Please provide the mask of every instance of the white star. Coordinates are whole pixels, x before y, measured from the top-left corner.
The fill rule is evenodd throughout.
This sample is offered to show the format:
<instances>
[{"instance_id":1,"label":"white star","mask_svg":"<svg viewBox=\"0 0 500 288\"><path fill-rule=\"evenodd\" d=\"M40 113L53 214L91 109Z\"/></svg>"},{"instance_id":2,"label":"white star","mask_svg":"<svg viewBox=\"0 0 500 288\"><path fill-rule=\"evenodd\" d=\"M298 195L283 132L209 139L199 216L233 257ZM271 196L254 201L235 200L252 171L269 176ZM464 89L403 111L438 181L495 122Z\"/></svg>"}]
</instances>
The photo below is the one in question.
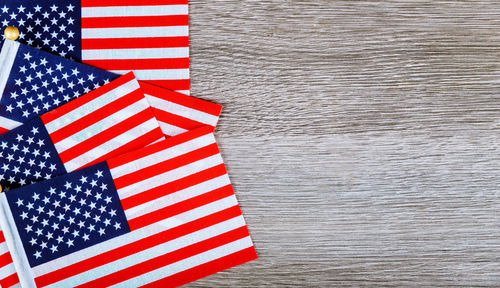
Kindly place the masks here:
<instances>
[{"instance_id":1,"label":"white star","mask_svg":"<svg viewBox=\"0 0 500 288\"><path fill-rule=\"evenodd\" d=\"M88 241L89 239L89 235L85 233L82 237L82 238L84 241Z\"/></svg>"},{"instance_id":2,"label":"white star","mask_svg":"<svg viewBox=\"0 0 500 288\"><path fill-rule=\"evenodd\" d=\"M24 54L24 59L29 61L32 56L31 56L29 52Z\"/></svg>"},{"instance_id":3,"label":"white star","mask_svg":"<svg viewBox=\"0 0 500 288\"><path fill-rule=\"evenodd\" d=\"M31 221L35 223L36 222L38 222L38 216L33 215L31 219Z\"/></svg>"},{"instance_id":4,"label":"white star","mask_svg":"<svg viewBox=\"0 0 500 288\"><path fill-rule=\"evenodd\" d=\"M59 229L59 224L56 222L55 221L52 225L53 230Z\"/></svg>"},{"instance_id":5,"label":"white star","mask_svg":"<svg viewBox=\"0 0 500 288\"><path fill-rule=\"evenodd\" d=\"M75 7L71 4L67 6L68 11L73 11L73 10Z\"/></svg>"},{"instance_id":6,"label":"white star","mask_svg":"<svg viewBox=\"0 0 500 288\"><path fill-rule=\"evenodd\" d=\"M53 204L55 208L61 207L60 206L60 201L56 200ZM64 214L59 214L59 215L58 218L61 220L64 219ZM63 218L59 218L59 217L61 217Z\"/></svg>"},{"instance_id":7,"label":"white star","mask_svg":"<svg viewBox=\"0 0 500 288\"><path fill-rule=\"evenodd\" d=\"M45 12L41 15L43 15L43 18L49 18L50 14L47 12Z\"/></svg>"},{"instance_id":8,"label":"white star","mask_svg":"<svg viewBox=\"0 0 500 288\"><path fill-rule=\"evenodd\" d=\"M43 155L44 158L46 159L50 158L50 153L47 151L45 151Z\"/></svg>"},{"instance_id":9,"label":"white star","mask_svg":"<svg viewBox=\"0 0 500 288\"><path fill-rule=\"evenodd\" d=\"M71 234L74 236L72 237L76 237L79 236L79 231L75 229Z\"/></svg>"},{"instance_id":10,"label":"white star","mask_svg":"<svg viewBox=\"0 0 500 288\"><path fill-rule=\"evenodd\" d=\"M29 148L27 146L23 146L22 152L26 155L28 152L29 154Z\"/></svg>"},{"instance_id":11,"label":"white star","mask_svg":"<svg viewBox=\"0 0 500 288\"><path fill-rule=\"evenodd\" d=\"M68 240L66 243L68 246L69 247L73 246L74 244L73 245L73 240L69 239Z\"/></svg>"},{"instance_id":12,"label":"white star","mask_svg":"<svg viewBox=\"0 0 500 288\"><path fill-rule=\"evenodd\" d=\"M105 206L101 206L99 209L100 212L102 213L106 212L106 207Z\"/></svg>"},{"instance_id":13,"label":"white star","mask_svg":"<svg viewBox=\"0 0 500 288\"><path fill-rule=\"evenodd\" d=\"M33 255L37 258L36 259L40 258L41 256L41 252L40 251L36 251Z\"/></svg>"},{"instance_id":14,"label":"white star","mask_svg":"<svg viewBox=\"0 0 500 288\"><path fill-rule=\"evenodd\" d=\"M111 203L112 201L111 197L107 196L104 200L107 204Z\"/></svg>"},{"instance_id":15,"label":"white star","mask_svg":"<svg viewBox=\"0 0 500 288\"><path fill-rule=\"evenodd\" d=\"M79 223L77 225L80 227L78 228L83 228L85 226L85 222L83 221L79 221Z\"/></svg>"},{"instance_id":16,"label":"white star","mask_svg":"<svg viewBox=\"0 0 500 288\"><path fill-rule=\"evenodd\" d=\"M15 19L17 17L17 13L16 15L13 11L10 15L11 19Z\"/></svg>"},{"instance_id":17,"label":"white star","mask_svg":"<svg viewBox=\"0 0 500 288\"><path fill-rule=\"evenodd\" d=\"M50 249L52 253L54 253L58 251L57 248L57 246L56 245L52 245L52 247Z\"/></svg>"},{"instance_id":18,"label":"white star","mask_svg":"<svg viewBox=\"0 0 500 288\"><path fill-rule=\"evenodd\" d=\"M59 220L60 221L64 220L64 214L60 213L57 217Z\"/></svg>"},{"instance_id":19,"label":"white star","mask_svg":"<svg viewBox=\"0 0 500 288\"><path fill-rule=\"evenodd\" d=\"M18 147L20 146L17 144L13 144L11 148L14 152L15 152L20 149Z\"/></svg>"},{"instance_id":20,"label":"white star","mask_svg":"<svg viewBox=\"0 0 500 288\"><path fill-rule=\"evenodd\" d=\"M48 231L46 236L48 240L52 239L53 237L53 233L49 232Z\"/></svg>"},{"instance_id":21,"label":"white star","mask_svg":"<svg viewBox=\"0 0 500 288\"><path fill-rule=\"evenodd\" d=\"M1 8L3 14L4 13L8 13L8 7L4 5L5 6Z\"/></svg>"},{"instance_id":22,"label":"white star","mask_svg":"<svg viewBox=\"0 0 500 288\"><path fill-rule=\"evenodd\" d=\"M50 165L49 169L51 170L52 173L55 169L56 171L56 165L54 164L50 164Z\"/></svg>"},{"instance_id":23,"label":"white star","mask_svg":"<svg viewBox=\"0 0 500 288\"><path fill-rule=\"evenodd\" d=\"M104 228L100 228L98 232L101 236L104 234L105 234L105 229Z\"/></svg>"},{"instance_id":24,"label":"white star","mask_svg":"<svg viewBox=\"0 0 500 288\"><path fill-rule=\"evenodd\" d=\"M66 189L70 189L71 187L71 183L70 182L66 182L64 186L65 186Z\"/></svg>"},{"instance_id":25,"label":"white star","mask_svg":"<svg viewBox=\"0 0 500 288\"><path fill-rule=\"evenodd\" d=\"M59 243L58 244L62 242L63 242L63 237L61 236L57 236L59 237L55 240Z\"/></svg>"},{"instance_id":26,"label":"white star","mask_svg":"<svg viewBox=\"0 0 500 288\"><path fill-rule=\"evenodd\" d=\"M116 216L116 211L117 210L113 209L108 213L112 216L110 217Z\"/></svg>"},{"instance_id":27,"label":"white star","mask_svg":"<svg viewBox=\"0 0 500 288\"><path fill-rule=\"evenodd\" d=\"M42 241L42 243L40 245L42 249L47 248L47 243L44 241ZM39 234L38 236L40 236Z\"/></svg>"},{"instance_id":28,"label":"white star","mask_svg":"<svg viewBox=\"0 0 500 288\"><path fill-rule=\"evenodd\" d=\"M66 227L63 227L62 231L64 234L69 233L69 228L65 226Z\"/></svg>"},{"instance_id":29,"label":"white star","mask_svg":"<svg viewBox=\"0 0 500 288\"><path fill-rule=\"evenodd\" d=\"M95 79L95 75L94 77L93 73L92 73L88 75L88 80L93 81Z\"/></svg>"},{"instance_id":30,"label":"white star","mask_svg":"<svg viewBox=\"0 0 500 288\"><path fill-rule=\"evenodd\" d=\"M40 12L42 7L41 8L38 4L34 7L35 11L36 12Z\"/></svg>"},{"instance_id":31,"label":"white star","mask_svg":"<svg viewBox=\"0 0 500 288\"><path fill-rule=\"evenodd\" d=\"M75 32L72 31L68 32L68 38L74 38L74 33ZM74 24L72 23L73 19L71 19L67 21L70 23L68 24ZM70 46L74 48L73 44L72 46L71 44ZM73 51L71 48L70 51ZM69 45L68 48L69 50ZM71 20L71 22L69 21Z\"/></svg>"},{"instance_id":32,"label":"white star","mask_svg":"<svg viewBox=\"0 0 500 288\"><path fill-rule=\"evenodd\" d=\"M42 177L41 174L41 172L40 171L36 171L34 174L34 178L36 178L37 179Z\"/></svg>"},{"instance_id":33,"label":"white star","mask_svg":"<svg viewBox=\"0 0 500 288\"><path fill-rule=\"evenodd\" d=\"M99 200L102 198L102 194L100 193L96 193L95 197L98 201ZM102 186L101 187L102 189Z\"/></svg>"},{"instance_id":34,"label":"white star","mask_svg":"<svg viewBox=\"0 0 500 288\"><path fill-rule=\"evenodd\" d=\"M81 212L80 213L80 208L76 208L76 206L73 211L73 212L75 215L79 215Z\"/></svg>"},{"instance_id":35,"label":"white star","mask_svg":"<svg viewBox=\"0 0 500 288\"><path fill-rule=\"evenodd\" d=\"M63 67L64 66L60 63L56 65L56 70L61 71Z\"/></svg>"},{"instance_id":36,"label":"white star","mask_svg":"<svg viewBox=\"0 0 500 288\"><path fill-rule=\"evenodd\" d=\"M15 109L11 106L13 105L8 105L7 104L6 109L8 112L12 112L13 109Z\"/></svg>"},{"instance_id":37,"label":"white star","mask_svg":"<svg viewBox=\"0 0 500 288\"><path fill-rule=\"evenodd\" d=\"M1 164L3 165L1 169L3 169L5 173L9 168L9 165L4 163L5 164Z\"/></svg>"},{"instance_id":38,"label":"white star","mask_svg":"<svg viewBox=\"0 0 500 288\"><path fill-rule=\"evenodd\" d=\"M32 246L36 245L37 243L36 239L34 238L33 238L29 241Z\"/></svg>"},{"instance_id":39,"label":"white star","mask_svg":"<svg viewBox=\"0 0 500 288\"><path fill-rule=\"evenodd\" d=\"M53 187L51 187L48 192L52 195L56 193L56 189Z\"/></svg>"},{"instance_id":40,"label":"white star","mask_svg":"<svg viewBox=\"0 0 500 288\"><path fill-rule=\"evenodd\" d=\"M86 211L84 214L84 216L86 219L90 217L90 212Z\"/></svg>"},{"instance_id":41,"label":"white star","mask_svg":"<svg viewBox=\"0 0 500 288\"><path fill-rule=\"evenodd\" d=\"M31 131L31 133L35 135L36 134L38 133L38 128L37 127L33 127Z\"/></svg>"},{"instance_id":42,"label":"white star","mask_svg":"<svg viewBox=\"0 0 500 288\"><path fill-rule=\"evenodd\" d=\"M52 25L57 25L57 19L54 18L50 20Z\"/></svg>"},{"instance_id":43,"label":"white star","mask_svg":"<svg viewBox=\"0 0 500 288\"><path fill-rule=\"evenodd\" d=\"M95 209L96 207L96 203L92 202L89 204L89 206L91 209Z\"/></svg>"},{"instance_id":44,"label":"white star","mask_svg":"<svg viewBox=\"0 0 500 288\"><path fill-rule=\"evenodd\" d=\"M76 201L76 195L73 194L69 196L71 197L67 198L72 202Z\"/></svg>"},{"instance_id":45,"label":"white star","mask_svg":"<svg viewBox=\"0 0 500 288\"><path fill-rule=\"evenodd\" d=\"M98 170L95 174L97 178L99 178L103 176L103 171Z\"/></svg>"},{"instance_id":46,"label":"white star","mask_svg":"<svg viewBox=\"0 0 500 288\"><path fill-rule=\"evenodd\" d=\"M28 232L28 233L32 231L32 226L31 225L27 225L25 228L26 232Z\"/></svg>"},{"instance_id":47,"label":"white star","mask_svg":"<svg viewBox=\"0 0 500 288\"><path fill-rule=\"evenodd\" d=\"M14 158L12 154L8 154L7 158L6 158L9 162L13 160L14 160Z\"/></svg>"},{"instance_id":48,"label":"white star","mask_svg":"<svg viewBox=\"0 0 500 288\"><path fill-rule=\"evenodd\" d=\"M88 228L91 232L95 230L95 226L91 224L90 224Z\"/></svg>"},{"instance_id":49,"label":"white star","mask_svg":"<svg viewBox=\"0 0 500 288\"><path fill-rule=\"evenodd\" d=\"M16 166L14 166L13 170L12 170L15 174L20 173L20 167Z\"/></svg>"},{"instance_id":50,"label":"white star","mask_svg":"<svg viewBox=\"0 0 500 288\"><path fill-rule=\"evenodd\" d=\"M95 187L97 185L97 181L96 180L92 180L90 184L91 184L92 187Z\"/></svg>"},{"instance_id":51,"label":"white star","mask_svg":"<svg viewBox=\"0 0 500 288\"><path fill-rule=\"evenodd\" d=\"M105 226L107 226L111 224L109 219L105 219L103 222Z\"/></svg>"},{"instance_id":52,"label":"white star","mask_svg":"<svg viewBox=\"0 0 500 288\"><path fill-rule=\"evenodd\" d=\"M18 201L16 201L16 203L18 206L18 207L22 205L23 205L23 200L22 199L18 199Z\"/></svg>"},{"instance_id":53,"label":"white star","mask_svg":"<svg viewBox=\"0 0 500 288\"><path fill-rule=\"evenodd\" d=\"M99 215L95 215L93 218L93 219L96 223L100 221L100 216Z\"/></svg>"},{"instance_id":54,"label":"white star","mask_svg":"<svg viewBox=\"0 0 500 288\"><path fill-rule=\"evenodd\" d=\"M70 43L67 47L68 51L74 51L75 46L71 44Z\"/></svg>"},{"instance_id":55,"label":"white star","mask_svg":"<svg viewBox=\"0 0 500 288\"><path fill-rule=\"evenodd\" d=\"M28 19L32 19L32 18L34 14L30 12L29 12L26 14L27 18Z\"/></svg>"},{"instance_id":56,"label":"white star","mask_svg":"<svg viewBox=\"0 0 500 288\"><path fill-rule=\"evenodd\" d=\"M65 198L66 196L66 192L62 191L61 190L59 194L60 198Z\"/></svg>"},{"instance_id":57,"label":"white star","mask_svg":"<svg viewBox=\"0 0 500 288\"><path fill-rule=\"evenodd\" d=\"M47 213L47 214L49 217L49 218L54 216L54 211L50 209L49 210Z\"/></svg>"},{"instance_id":58,"label":"white star","mask_svg":"<svg viewBox=\"0 0 500 288\"><path fill-rule=\"evenodd\" d=\"M20 26L24 26L25 22L25 20L21 19L18 21L19 25Z\"/></svg>"},{"instance_id":59,"label":"white star","mask_svg":"<svg viewBox=\"0 0 500 288\"><path fill-rule=\"evenodd\" d=\"M58 8L55 4L54 5L50 7L50 8L52 12L56 12Z\"/></svg>"},{"instance_id":60,"label":"white star","mask_svg":"<svg viewBox=\"0 0 500 288\"><path fill-rule=\"evenodd\" d=\"M42 220L42 224L44 227L48 225L49 223L47 219L43 219L45 220Z\"/></svg>"},{"instance_id":61,"label":"white star","mask_svg":"<svg viewBox=\"0 0 500 288\"><path fill-rule=\"evenodd\" d=\"M4 26L8 26L9 25L9 21L6 19L5 18L2 22L3 27ZM2 36L4 36L3 34Z\"/></svg>"},{"instance_id":62,"label":"white star","mask_svg":"<svg viewBox=\"0 0 500 288\"><path fill-rule=\"evenodd\" d=\"M21 215L21 216L23 219L24 221L27 217L28 219L28 213L24 211Z\"/></svg>"},{"instance_id":63,"label":"white star","mask_svg":"<svg viewBox=\"0 0 500 288\"><path fill-rule=\"evenodd\" d=\"M7 147L7 142L2 142L0 145L2 149L6 149L8 146Z\"/></svg>"},{"instance_id":64,"label":"white star","mask_svg":"<svg viewBox=\"0 0 500 288\"><path fill-rule=\"evenodd\" d=\"M38 167L39 165L40 169L42 169L46 167L45 165L46 165L44 161L40 161Z\"/></svg>"},{"instance_id":65,"label":"white star","mask_svg":"<svg viewBox=\"0 0 500 288\"><path fill-rule=\"evenodd\" d=\"M78 75L79 72L77 68L74 68L72 71L72 75L76 75L74 76Z\"/></svg>"},{"instance_id":66,"label":"white star","mask_svg":"<svg viewBox=\"0 0 500 288\"><path fill-rule=\"evenodd\" d=\"M45 195L43 200L41 200L45 203L43 204L48 204L50 201L51 200L47 197Z\"/></svg>"},{"instance_id":67,"label":"white star","mask_svg":"<svg viewBox=\"0 0 500 288\"><path fill-rule=\"evenodd\" d=\"M28 210L34 209L34 203L29 202L27 205Z\"/></svg>"}]
</instances>

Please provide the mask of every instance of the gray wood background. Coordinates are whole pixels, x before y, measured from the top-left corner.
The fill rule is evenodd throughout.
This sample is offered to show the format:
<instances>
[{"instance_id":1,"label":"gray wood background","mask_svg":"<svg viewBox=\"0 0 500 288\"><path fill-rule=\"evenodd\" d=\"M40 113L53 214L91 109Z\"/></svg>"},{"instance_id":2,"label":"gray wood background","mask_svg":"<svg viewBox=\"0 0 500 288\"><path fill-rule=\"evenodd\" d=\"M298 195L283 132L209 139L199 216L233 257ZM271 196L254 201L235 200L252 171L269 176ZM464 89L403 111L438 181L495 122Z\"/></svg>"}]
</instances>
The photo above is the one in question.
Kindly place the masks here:
<instances>
[{"instance_id":1,"label":"gray wood background","mask_svg":"<svg viewBox=\"0 0 500 288\"><path fill-rule=\"evenodd\" d=\"M360 1L226 0L208 1L190 0L192 94L225 105L217 136L259 256L257 260L198 281L188 287L320 287L455 286L500 287L500 5L500 1Z\"/></svg>"}]
</instances>

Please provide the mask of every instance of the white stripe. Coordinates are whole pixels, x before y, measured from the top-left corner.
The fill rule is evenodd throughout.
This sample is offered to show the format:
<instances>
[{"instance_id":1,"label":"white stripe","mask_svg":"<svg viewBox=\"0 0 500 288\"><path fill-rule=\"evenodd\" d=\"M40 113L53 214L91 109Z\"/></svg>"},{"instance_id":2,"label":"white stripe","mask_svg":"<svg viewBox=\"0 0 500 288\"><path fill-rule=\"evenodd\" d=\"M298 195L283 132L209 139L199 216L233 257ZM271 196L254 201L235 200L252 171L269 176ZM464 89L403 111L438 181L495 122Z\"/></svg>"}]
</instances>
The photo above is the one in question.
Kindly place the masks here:
<instances>
[{"instance_id":1,"label":"white stripe","mask_svg":"<svg viewBox=\"0 0 500 288\"><path fill-rule=\"evenodd\" d=\"M161 244L126 257L74 276L49 286L50 287L64 287L77 286L121 270L126 268L174 251L230 231L246 225L242 216L239 216L225 221L170 241ZM128 287L136 287L135 285L127 286Z\"/></svg>"},{"instance_id":2,"label":"white stripe","mask_svg":"<svg viewBox=\"0 0 500 288\"><path fill-rule=\"evenodd\" d=\"M146 94L146 98L152 107L177 115L205 124L215 127L218 121L219 117L206 113L202 111L191 108L172 102Z\"/></svg>"},{"instance_id":3,"label":"white stripe","mask_svg":"<svg viewBox=\"0 0 500 288\"><path fill-rule=\"evenodd\" d=\"M190 95L190 90L175 90L176 92L187 95Z\"/></svg>"},{"instance_id":4,"label":"white stripe","mask_svg":"<svg viewBox=\"0 0 500 288\"><path fill-rule=\"evenodd\" d=\"M142 169L187 153L195 150L209 145L215 143L215 139L213 134L207 134L196 138L182 143L175 146L164 149L153 154L151 154L133 161L128 162L122 165L116 167L110 170L113 179L116 179L125 175L136 171Z\"/></svg>"},{"instance_id":5,"label":"white stripe","mask_svg":"<svg viewBox=\"0 0 500 288\"><path fill-rule=\"evenodd\" d=\"M0 255L5 254L3 253L9 252L6 242L4 241L5 242L1 242L0 245ZM0 269L2 269L1 267Z\"/></svg>"},{"instance_id":6,"label":"white stripe","mask_svg":"<svg viewBox=\"0 0 500 288\"><path fill-rule=\"evenodd\" d=\"M130 142L155 129L159 127L156 119L152 118L152 119L142 123L110 140L63 164L68 172L76 170L85 165L121 147ZM57 144L56 147L57 150Z\"/></svg>"},{"instance_id":7,"label":"white stripe","mask_svg":"<svg viewBox=\"0 0 500 288\"><path fill-rule=\"evenodd\" d=\"M13 120L0 116L0 127L6 129L11 130L23 124L23 123ZM1 100L1 96L0 94L0 98Z\"/></svg>"},{"instance_id":8,"label":"white stripe","mask_svg":"<svg viewBox=\"0 0 500 288\"><path fill-rule=\"evenodd\" d=\"M183 201L206 193L225 186L230 185L230 181L228 175L226 174L221 176L220 176L201 183L176 192L167 195L153 200L126 210L125 212L127 219L131 220L137 217L142 216L149 213L154 210L161 209L165 207L170 206Z\"/></svg>"},{"instance_id":9,"label":"white stripe","mask_svg":"<svg viewBox=\"0 0 500 288\"><path fill-rule=\"evenodd\" d=\"M152 224L125 234L69 254L32 268L33 274L37 277L80 262L96 255L101 254L152 235L207 216L237 205L236 196L232 195L227 197L200 207L190 210L180 214Z\"/></svg>"},{"instance_id":10,"label":"white stripe","mask_svg":"<svg viewBox=\"0 0 500 288\"><path fill-rule=\"evenodd\" d=\"M188 5L156 5L152 6L118 6L108 7L81 7L81 18L102 17L144 16L153 16L176 15L188 15Z\"/></svg>"},{"instance_id":11,"label":"white stripe","mask_svg":"<svg viewBox=\"0 0 500 288\"><path fill-rule=\"evenodd\" d=\"M140 88L139 84L135 78L134 79L104 94L103 94L89 102L61 116L44 125L50 134L69 124L110 103Z\"/></svg>"},{"instance_id":12,"label":"white stripe","mask_svg":"<svg viewBox=\"0 0 500 288\"><path fill-rule=\"evenodd\" d=\"M185 58L189 57L189 47L177 47L175 48L147 48L125 49L107 49L85 50L82 51L82 56L83 60L107 60L128 59L126 60L135 59L154 59L177 58Z\"/></svg>"},{"instance_id":13,"label":"white stripe","mask_svg":"<svg viewBox=\"0 0 500 288\"><path fill-rule=\"evenodd\" d=\"M134 70L134 73L139 80L145 79L146 80L172 80L189 79L189 69L154 69L152 70ZM131 72L128 70L113 70L109 72L122 75Z\"/></svg>"},{"instance_id":14,"label":"white stripe","mask_svg":"<svg viewBox=\"0 0 500 288\"><path fill-rule=\"evenodd\" d=\"M118 194L121 199L125 199L129 197L154 188L164 184L193 174L208 169L217 165L223 164L222 158L219 153L215 155L211 156L186 165L166 172L146 179L135 183L118 190Z\"/></svg>"},{"instance_id":15,"label":"white stripe","mask_svg":"<svg viewBox=\"0 0 500 288\"><path fill-rule=\"evenodd\" d=\"M20 45L19 42L14 41L7 39L5 39L2 49L0 53L0 99L1 100L3 95L6 84L10 76L12 67L14 62ZM5 126L2 123L0 126ZM8 129L7 127L4 128Z\"/></svg>"},{"instance_id":16,"label":"white stripe","mask_svg":"<svg viewBox=\"0 0 500 288\"><path fill-rule=\"evenodd\" d=\"M165 135L170 136L174 136L189 131L187 130L173 125L163 122L159 121L159 124L162 131Z\"/></svg>"},{"instance_id":17,"label":"white stripe","mask_svg":"<svg viewBox=\"0 0 500 288\"><path fill-rule=\"evenodd\" d=\"M148 103L142 99L134 103L91 125L81 130L69 137L62 140L55 145L59 148L56 150L60 153L66 150L71 148L80 143L81 143L99 133L106 130L111 127L141 112L149 107Z\"/></svg>"},{"instance_id":18,"label":"white stripe","mask_svg":"<svg viewBox=\"0 0 500 288\"><path fill-rule=\"evenodd\" d=\"M82 35L82 39L97 39L120 38L131 38L154 37L170 37L189 36L189 26L162 26L158 27L144 27L136 28L138 27L116 28L85 28L81 29ZM83 60L88 60L88 52L93 50L82 50L82 56Z\"/></svg>"},{"instance_id":19,"label":"white stripe","mask_svg":"<svg viewBox=\"0 0 500 288\"><path fill-rule=\"evenodd\" d=\"M137 277L108 287L138 287L176 274L189 269L229 255L253 246L250 236L243 238L205 252L193 256L174 263L160 268L151 272L143 274Z\"/></svg>"},{"instance_id":20,"label":"white stripe","mask_svg":"<svg viewBox=\"0 0 500 288\"><path fill-rule=\"evenodd\" d=\"M0 269L0 279L3 279L7 277L12 275L12 274L16 273L16 269L15 268L14 263L11 263L5 266Z\"/></svg>"}]
</instances>

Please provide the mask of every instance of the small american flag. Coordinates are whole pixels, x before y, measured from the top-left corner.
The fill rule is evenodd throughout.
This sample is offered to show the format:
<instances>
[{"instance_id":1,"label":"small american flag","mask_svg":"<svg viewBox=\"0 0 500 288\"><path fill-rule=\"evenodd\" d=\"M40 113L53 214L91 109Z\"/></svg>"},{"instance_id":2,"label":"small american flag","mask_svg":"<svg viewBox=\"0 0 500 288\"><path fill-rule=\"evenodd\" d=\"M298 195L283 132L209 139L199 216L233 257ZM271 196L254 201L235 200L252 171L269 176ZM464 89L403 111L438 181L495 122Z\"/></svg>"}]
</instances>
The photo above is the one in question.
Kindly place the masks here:
<instances>
[{"instance_id":1,"label":"small american flag","mask_svg":"<svg viewBox=\"0 0 500 288\"><path fill-rule=\"evenodd\" d=\"M118 77L118 75L93 67L75 62L7 39L0 54L0 134L15 128L33 118L49 111L99 87ZM165 135L171 136L205 125L215 127L222 108L220 105L192 97L141 81L138 81L153 109Z\"/></svg>"},{"instance_id":2,"label":"small american flag","mask_svg":"<svg viewBox=\"0 0 500 288\"><path fill-rule=\"evenodd\" d=\"M0 135L0 157L3 167L0 171L0 184L5 188L12 188L20 186L78 169L91 164L100 162L113 156L142 147L163 138L161 130L152 110L132 72L131 72L89 93L38 117L10 131Z\"/></svg>"},{"instance_id":3,"label":"small american flag","mask_svg":"<svg viewBox=\"0 0 500 288\"><path fill-rule=\"evenodd\" d=\"M0 23L3 29L9 25L17 27L20 31L19 42L76 60L81 60L92 65L124 75L132 69L138 78L163 87L189 94L189 51L188 0L182 0L49 0L0 0Z\"/></svg>"},{"instance_id":4,"label":"small american flag","mask_svg":"<svg viewBox=\"0 0 500 288\"><path fill-rule=\"evenodd\" d=\"M98 164L46 181L3 193L0 197L0 223L4 229L5 238L11 247L16 247L12 254L21 284L25 287L171 287L178 286L257 258L256 254L213 135L211 127L203 127L167 139Z\"/></svg>"}]
</instances>

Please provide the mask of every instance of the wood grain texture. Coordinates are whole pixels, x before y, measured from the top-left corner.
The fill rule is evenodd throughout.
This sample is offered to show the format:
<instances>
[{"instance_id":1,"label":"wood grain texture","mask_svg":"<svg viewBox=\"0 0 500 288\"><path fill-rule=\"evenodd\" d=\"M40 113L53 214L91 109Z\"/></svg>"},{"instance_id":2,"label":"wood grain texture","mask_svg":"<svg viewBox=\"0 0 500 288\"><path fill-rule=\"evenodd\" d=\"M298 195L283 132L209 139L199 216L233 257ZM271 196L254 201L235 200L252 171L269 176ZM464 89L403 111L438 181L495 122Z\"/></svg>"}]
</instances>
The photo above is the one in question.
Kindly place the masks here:
<instances>
[{"instance_id":1,"label":"wood grain texture","mask_svg":"<svg viewBox=\"0 0 500 288\"><path fill-rule=\"evenodd\" d=\"M192 94L225 105L217 136L260 259L192 283L188 287L326 287L451 286L500 287L500 1L356 1L228 0L206 1L190 0Z\"/></svg>"}]
</instances>

